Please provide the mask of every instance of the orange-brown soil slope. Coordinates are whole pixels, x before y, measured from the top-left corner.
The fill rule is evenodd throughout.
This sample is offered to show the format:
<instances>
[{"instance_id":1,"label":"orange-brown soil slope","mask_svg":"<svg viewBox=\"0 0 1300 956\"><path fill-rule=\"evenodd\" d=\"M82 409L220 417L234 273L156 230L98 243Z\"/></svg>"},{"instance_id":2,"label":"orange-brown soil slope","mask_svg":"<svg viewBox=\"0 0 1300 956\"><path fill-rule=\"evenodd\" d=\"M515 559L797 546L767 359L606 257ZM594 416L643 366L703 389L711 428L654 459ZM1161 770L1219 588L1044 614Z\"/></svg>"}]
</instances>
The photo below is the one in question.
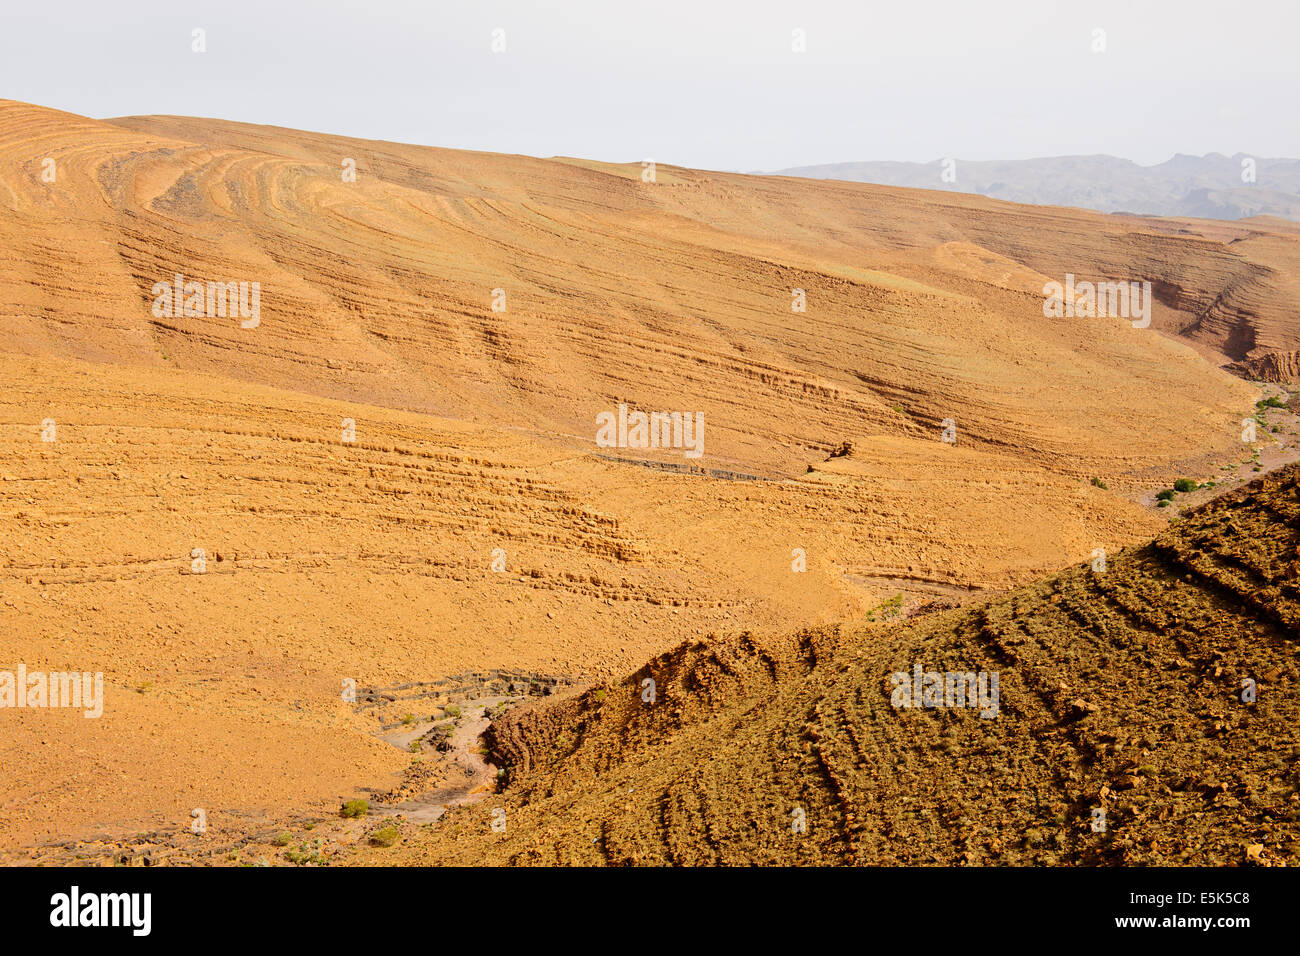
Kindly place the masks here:
<instances>
[{"instance_id":1,"label":"orange-brown soil slope","mask_svg":"<svg viewBox=\"0 0 1300 956\"><path fill-rule=\"evenodd\" d=\"M592 448L596 415L624 401L634 409L704 412L707 463L744 472L791 475L847 439L861 445L883 434L933 438L950 418L964 444L1004 449L1068 475L1114 477L1239 443L1239 420L1256 399L1244 384L1210 370L1192 349L1121 319L1044 319L1041 273L1145 277L1207 308L1262 270L1222 238L1184 236L1167 223L1021 206L947 194L658 168L651 184L635 168L403 146L211 121L150 118L103 124L11 102L0 107L1 308L11 350L202 370L327 396L523 428ZM231 317L155 317L151 289L178 273L199 281L260 281L260 325L247 330ZM1179 325L1183 316L1157 305L1155 325ZM55 159L58 181L41 181L43 158ZM806 312L791 311L794 289L805 291ZM344 182L341 162L356 161L356 182ZM1278 325L1279 341L1300 341Z\"/></svg>"},{"instance_id":2,"label":"orange-brown soil slope","mask_svg":"<svg viewBox=\"0 0 1300 956\"><path fill-rule=\"evenodd\" d=\"M1140 540L1158 521L1110 493L995 453L899 437L884 442L877 459L836 459L793 481L729 481L648 470L573 453L510 431L302 395L191 372L0 356L6 391L0 398L0 626L6 638L0 669L103 671L107 685L104 716L94 720L59 711L0 710L0 842L29 843L103 830L186 825L193 806L227 810L327 802L403 768L405 760L341 702L341 680L384 687L492 666L596 678L624 672L689 636L718 628L778 629L859 616L906 587L1005 586L1092 551ZM343 442L342 419L355 421L355 442ZM793 549L803 551L805 571L794 571Z\"/></svg>"},{"instance_id":3,"label":"orange-brown soil slope","mask_svg":"<svg viewBox=\"0 0 1300 956\"><path fill-rule=\"evenodd\" d=\"M193 142L267 153L337 168L343 155L353 157L384 181L435 194L481 195L485 187L504 204L497 207L513 238L529 245L532 206L649 222L652 235L670 226L675 237L709 252L699 267L722 266L721 252L836 276L835 266L896 265L924 283L934 276L923 250L970 243L978 247L977 279L1005 285L1005 273L994 267L999 257L1060 281L1068 271L1082 279L1151 282L1157 301L1154 326L1260 371L1282 365L1300 349L1300 317L1293 306L1300 291L1300 228L1285 220L1261 216L1239 222L1109 215L1082 210L1021 205L944 192L718 173L659 166L653 191L643 188L642 167L566 160L590 174L564 181L549 162L369 142L225 122L174 117L137 117L112 121L125 127ZM629 250L647 255L646 271L674 268L678 242L655 254L641 241ZM546 228L556 240L574 241L570 227L583 221L547 216ZM902 250L912 269L883 254ZM825 316L833 304L822 300L813 315ZM676 293L685 300L691 284L683 284ZM861 300L850 300L850 310L862 310ZM761 298L754 311L769 311ZM1041 297L1041 278L1031 288Z\"/></svg>"},{"instance_id":4,"label":"orange-brown soil slope","mask_svg":"<svg viewBox=\"0 0 1300 956\"><path fill-rule=\"evenodd\" d=\"M863 631L819 628L776 643L743 636L690 642L651 661L627 678L567 701L514 709L492 727L493 757L509 769L509 787L478 806L456 809L433 834L407 827L398 849L362 853L360 859L426 863L745 864L749 863L1286 864L1300 863L1300 660L1300 465L1264 478L1184 519L1152 543L1112 558L1103 571L1080 567L976 607ZM998 673L1001 681L995 717L964 707L895 707L893 673L911 674L918 663L925 671ZM492 829L493 811L504 811L505 831ZM656 680L656 699L645 702L645 680Z\"/></svg>"},{"instance_id":5,"label":"orange-brown soil slope","mask_svg":"<svg viewBox=\"0 0 1300 956\"><path fill-rule=\"evenodd\" d=\"M272 807L317 807L391 779L407 761L339 697L341 680L382 688L492 667L604 680L703 632L746 629L766 635L865 616L900 592L945 593L1011 585L1150 536L1162 522L1122 496L1205 456L1241 456L1240 424L1259 394L1184 343L1120 319L1043 319L1041 261L992 250L1006 237L1113 250L1093 234L1160 243L1197 297L1215 298L1246 261L1224 237L1183 237L1174 226L935 194L660 168L648 183L636 168L401 146L211 121L153 118L108 123L0 101L0 371L0 627L7 638L1 666L105 672L105 716L93 721L62 711L0 710L0 847L189 823L190 809L255 814ZM596 448L595 416L622 401L639 410L703 412L704 455ZM192 280L260 282L260 322L246 329L235 316L154 315L152 288L179 272ZM1290 234L1258 230L1281 271ZM657 457L687 475L610 460ZM807 312L791 312L792 288L805 290Z\"/></svg>"}]
</instances>

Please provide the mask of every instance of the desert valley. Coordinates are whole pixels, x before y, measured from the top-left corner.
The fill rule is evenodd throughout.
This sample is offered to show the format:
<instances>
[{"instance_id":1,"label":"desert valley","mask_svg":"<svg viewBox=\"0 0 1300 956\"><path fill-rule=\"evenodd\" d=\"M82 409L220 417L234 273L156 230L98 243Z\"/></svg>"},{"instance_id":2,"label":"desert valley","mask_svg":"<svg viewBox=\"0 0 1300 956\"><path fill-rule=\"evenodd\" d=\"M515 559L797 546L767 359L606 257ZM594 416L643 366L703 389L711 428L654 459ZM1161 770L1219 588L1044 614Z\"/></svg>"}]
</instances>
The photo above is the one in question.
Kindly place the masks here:
<instances>
[{"instance_id":1,"label":"desert valley","mask_svg":"<svg viewBox=\"0 0 1300 956\"><path fill-rule=\"evenodd\" d=\"M7 99L0 107L0 567L1 672L102 674L101 712L17 704L0 705L0 860L11 863L290 865L844 863L1297 865L1300 851L1300 223L1264 216L1233 221L1120 215L873 184L440 149L173 115L97 120ZM1048 314L1043 289L1068 279L1149 288L1149 316ZM929 696L929 675L970 675L971 706Z\"/></svg>"}]
</instances>

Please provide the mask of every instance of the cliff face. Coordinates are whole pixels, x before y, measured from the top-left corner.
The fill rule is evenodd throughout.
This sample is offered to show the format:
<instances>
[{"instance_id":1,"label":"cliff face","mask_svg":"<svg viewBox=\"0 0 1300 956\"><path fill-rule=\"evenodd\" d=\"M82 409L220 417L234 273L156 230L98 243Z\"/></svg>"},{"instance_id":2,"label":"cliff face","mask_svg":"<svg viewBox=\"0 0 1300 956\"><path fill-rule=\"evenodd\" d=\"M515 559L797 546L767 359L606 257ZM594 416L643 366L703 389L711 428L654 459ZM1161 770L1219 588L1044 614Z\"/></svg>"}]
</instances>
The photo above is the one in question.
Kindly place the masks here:
<instances>
[{"instance_id":1,"label":"cliff face","mask_svg":"<svg viewBox=\"0 0 1300 956\"><path fill-rule=\"evenodd\" d=\"M1231 370L1248 378L1277 383L1289 383L1300 382L1300 350L1267 352L1260 355L1252 357L1231 366Z\"/></svg>"}]
</instances>

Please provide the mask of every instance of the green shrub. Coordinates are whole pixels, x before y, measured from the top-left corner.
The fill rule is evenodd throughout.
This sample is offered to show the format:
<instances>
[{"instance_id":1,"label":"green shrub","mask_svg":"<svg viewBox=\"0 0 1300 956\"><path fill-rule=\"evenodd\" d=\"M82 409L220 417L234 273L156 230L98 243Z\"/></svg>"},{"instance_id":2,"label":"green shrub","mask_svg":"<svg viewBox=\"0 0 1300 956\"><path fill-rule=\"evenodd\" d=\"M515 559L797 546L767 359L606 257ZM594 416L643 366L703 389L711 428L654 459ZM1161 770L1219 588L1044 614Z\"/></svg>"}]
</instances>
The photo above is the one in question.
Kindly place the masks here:
<instances>
[{"instance_id":1,"label":"green shrub","mask_svg":"<svg viewBox=\"0 0 1300 956\"><path fill-rule=\"evenodd\" d=\"M288 846L292 841L292 835L288 832L283 832L276 836L273 842L275 846L283 847Z\"/></svg>"},{"instance_id":2,"label":"green shrub","mask_svg":"<svg viewBox=\"0 0 1300 956\"><path fill-rule=\"evenodd\" d=\"M1104 481L1097 477L1093 477L1091 480L1091 484L1094 486L1104 490L1108 490L1108 486Z\"/></svg>"},{"instance_id":3,"label":"green shrub","mask_svg":"<svg viewBox=\"0 0 1300 956\"><path fill-rule=\"evenodd\" d=\"M290 862L296 865L311 863L324 866L328 862L321 849L321 840L314 840L286 850L284 856Z\"/></svg>"},{"instance_id":4,"label":"green shrub","mask_svg":"<svg viewBox=\"0 0 1300 956\"><path fill-rule=\"evenodd\" d=\"M384 847L392 847L397 841L399 833L395 826L389 825L376 831L370 835L369 841L372 845Z\"/></svg>"},{"instance_id":5,"label":"green shrub","mask_svg":"<svg viewBox=\"0 0 1300 956\"><path fill-rule=\"evenodd\" d=\"M1197 482L1193 480L1184 478L1180 478L1174 482L1174 490L1181 493L1186 493L1194 491L1198 488Z\"/></svg>"},{"instance_id":6,"label":"green shrub","mask_svg":"<svg viewBox=\"0 0 1300 956\"><path fill-rule=\"evenodd\" d=\"M346 818L358 818L366 816L368 812L368 801L361 799L346 801L341 808L340 815Z\"/></svg>"},{"instance_id":7,"label":"green shrub","mask_svg":"<svg viewBox=\"0 0 1300 956\"><path fill-rule=\"evenodd\" d=\"M1157 501L1157 506L1162 508L1170 506L1170 501L1167 499L1161 499Z\"/></svg>"},{"instance_id":8,"label":"green shrub","mask_svg":"<svg viewBox=\"0 0 1300 956\"><path fill-rule=\"evenodd\" d=\"M1162 501L1166 503L1174 497L1174 490L1166 489L1157 493L1156 497L1158 501Z\"/></svg>"},{"instance_id":9,"label":"green shrub","mask_svg":"<svg viewBox=\"0 0 1300 956\"><path fill-rule=\"evenodd\" d=\"M901 593L892 597L873 609L867 612L866 619L871 622L876 622L878 613L881 621L887 620L900 614L902 609L904 598Z\"/></svg>"}]
</instances>

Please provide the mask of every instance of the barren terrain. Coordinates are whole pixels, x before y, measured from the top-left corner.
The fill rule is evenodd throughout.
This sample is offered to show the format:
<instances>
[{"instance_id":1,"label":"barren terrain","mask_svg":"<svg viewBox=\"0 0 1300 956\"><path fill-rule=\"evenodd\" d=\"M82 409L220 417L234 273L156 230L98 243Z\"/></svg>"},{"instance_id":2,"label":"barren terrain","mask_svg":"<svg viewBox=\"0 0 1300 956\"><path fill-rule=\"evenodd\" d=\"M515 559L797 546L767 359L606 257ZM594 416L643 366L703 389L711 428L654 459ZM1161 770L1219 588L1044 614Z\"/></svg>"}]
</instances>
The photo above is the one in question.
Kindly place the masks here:
<instances>
[{"instance_id":1,"label":"barren terrain","mask_svg":"<svg viewBox=\"0 0 1300 956\"><path fill-rule=\"evenodd\" d=\"M1040 688L1060 680L1075 694L1111 694L1070 648L1099 636L1087 621L1169 574L1192 505L1292 461L1296 415L1260 402L1290 400L1300 354L1300 232L1285 225L1121 217L914 190L696 171L453 151L174 116L101 121L0 100L0 474L0 669L103 671L104 716L54 709L0 709L0 853L6 860L137 859L210 862L371 860L537 862L902 861L857 829L873 805L909 821L917 860L1115 862L1077 842L999 856L988 833L953 844L933 827L961 801L941 789L908 799L931 820L896 815L933 758L934 714L881 718L875 670L908 653L993 655L986 632L1005 618L1052 634L1022 674L1007 661L1007 709L996 722L959 722L950 745L992 813L1019 825L1078 810L1096 774L1066 772L1080 741L1040 737L1058 702ZM1065 275L1152 282L1157 301L1151 329L1117 318L1044 318L1042 285ZM703 454L597 446L596 416L619 407L702 414ZM201 282L260 282L260 318L155 314L153 287L179 273ZM749 777L773 813L803 792L813 821L801 850L712 806ZM1245 627L1269 653L1238 663L1289 674L1280 627L1211 588L1186 598L1214 628ZM334 822L340 803L363 795L423 835L366 851L367 819ZM1284 550L1294 471L1247 498L1257 531ZM884 736L866 748L906 771L897 793L861 778L877 757L817 753L849 745L859 725ZM1174 734L1191 736L1210 700L1169 704L1161 683L1120 722L1176 707ZM621 693L648 667L667 668L663 706L649 724ZM1288 743L1281 685L1243 738L1255 750ZM1294 565L1271 553L1260 581L1293 601ZM1216 861L1259 828L1245 817L1203 845ZM480 844L478 815L506 808L512 843ZM1152 496L1179 478L1217 481L1162 509ZM1104 585L1069 567L1129 548ZM1188 661L1229 645L1190 624ZM1259 763L1261 787L1281 788L1289 770ZM1175 760L1218 772L1218 755L1195 750ZM1003 785L989 767L1028 774L1023 791ZM1132 634L1113 653L1138 669ZM1286 828L1265 857L1285 859Z\"/></svg>"}]
</instances>

